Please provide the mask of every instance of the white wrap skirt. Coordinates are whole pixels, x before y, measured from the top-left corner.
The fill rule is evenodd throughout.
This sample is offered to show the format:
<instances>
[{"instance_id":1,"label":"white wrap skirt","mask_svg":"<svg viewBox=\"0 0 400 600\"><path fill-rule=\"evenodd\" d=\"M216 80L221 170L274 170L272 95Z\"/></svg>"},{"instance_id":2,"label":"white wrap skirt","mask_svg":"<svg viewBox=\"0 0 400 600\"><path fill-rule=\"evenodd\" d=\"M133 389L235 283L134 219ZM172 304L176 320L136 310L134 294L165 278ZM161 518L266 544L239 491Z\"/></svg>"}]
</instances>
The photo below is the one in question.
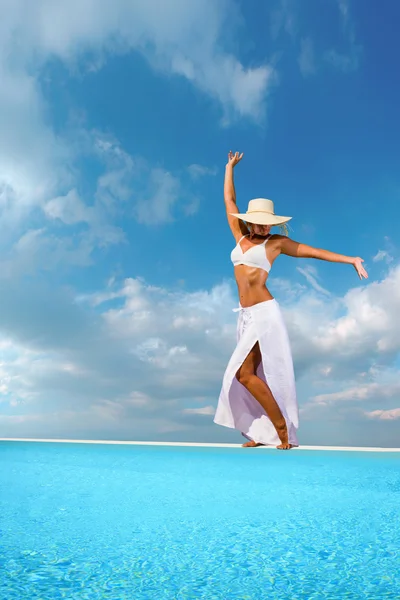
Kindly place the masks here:
<instances>
[{"instance_id":1,"label":"white wrap skirt","mask_svg":"<svg viewBox=\"0 0 400 600\"><path fill-rule=\"evenodd\" d=\"M272 299L247 308L240 307L237 328L237 344L226 369L214 421L217 424L239 430L247 438L257 443L278 446L280 442L277 432L262 406L236 378L237 372L254 346L258 341L262 359L256 374L267 383L286 421L290 445L297 446L298 412L293 364L288 334L279 305L276 300Z\"/></svg>"}]
</instances>

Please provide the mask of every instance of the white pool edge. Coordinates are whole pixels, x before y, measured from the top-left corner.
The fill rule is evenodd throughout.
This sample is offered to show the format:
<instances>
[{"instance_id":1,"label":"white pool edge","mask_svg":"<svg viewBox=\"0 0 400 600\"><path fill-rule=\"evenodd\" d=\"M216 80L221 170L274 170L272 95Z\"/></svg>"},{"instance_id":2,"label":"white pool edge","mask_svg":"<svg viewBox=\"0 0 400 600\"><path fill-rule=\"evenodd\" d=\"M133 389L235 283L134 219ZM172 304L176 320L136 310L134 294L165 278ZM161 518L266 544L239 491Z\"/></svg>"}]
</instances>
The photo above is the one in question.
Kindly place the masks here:
<instances>
[{"instance_id":1,"label":"white pool edge","mask_svg":"<svg viewBox=\"0 0 400 600\"><path fill-rule=\"evenodd\" d=\"M190 447L219 448L241 448L241 444L223 443L201 443L179 442L163 442L141 441L105 440L86 440L64 439L19 438L0 438L0 442L31 442L54 443L96 444L150 446ZM326 446L312 446L302 445L298 448L293 448L293 450L330 451L346 451L369 452L400 452L400 448L364 447ZM263 446L256 449L259 450L275 450L273 446Z\"/></svg>"}]
</instances>

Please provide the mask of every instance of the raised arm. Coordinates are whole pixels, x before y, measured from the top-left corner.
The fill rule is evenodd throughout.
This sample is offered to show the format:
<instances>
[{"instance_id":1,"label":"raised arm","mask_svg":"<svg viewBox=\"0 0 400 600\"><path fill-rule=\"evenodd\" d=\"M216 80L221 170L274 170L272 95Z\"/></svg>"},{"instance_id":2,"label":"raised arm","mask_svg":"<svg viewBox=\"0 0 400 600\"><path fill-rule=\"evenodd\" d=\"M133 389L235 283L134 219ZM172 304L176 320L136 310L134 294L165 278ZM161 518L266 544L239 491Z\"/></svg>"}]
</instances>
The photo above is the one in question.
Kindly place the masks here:
<instances>
[{"instance_id":1,"label":"raised arm","mask_svg":"<svg viewBox=\"0 0 400 600\"><path fill-rule=\"evenodd\" d=\"M351 257L326 250L316 248L296 242L284 236L276 236L280 241L279 245L281 253L290 256L298 258L312 258L332 262L343 263L352 265L355 269L360 279L368 278L368 274L362 265L364 261L361 257Z\"/></svg>"},{"instance_id":2,"label":"raised arm","mask_svg":"<svg viewBox=\"0 0 400 600\"><path fill-rule=\"evenodd\" d=\"M236 242L244 235L248 234L248 230L244 222L237 218L232 216L230 213L240 213L236 203L236 196L234 182L234 173L233 175L234 168L243 157L243 152L241 155L237 152L234 154L230 151L228 155L228 160L225 171L224 190L224 198L228 223Z\"/></svg>"}]
</instances>

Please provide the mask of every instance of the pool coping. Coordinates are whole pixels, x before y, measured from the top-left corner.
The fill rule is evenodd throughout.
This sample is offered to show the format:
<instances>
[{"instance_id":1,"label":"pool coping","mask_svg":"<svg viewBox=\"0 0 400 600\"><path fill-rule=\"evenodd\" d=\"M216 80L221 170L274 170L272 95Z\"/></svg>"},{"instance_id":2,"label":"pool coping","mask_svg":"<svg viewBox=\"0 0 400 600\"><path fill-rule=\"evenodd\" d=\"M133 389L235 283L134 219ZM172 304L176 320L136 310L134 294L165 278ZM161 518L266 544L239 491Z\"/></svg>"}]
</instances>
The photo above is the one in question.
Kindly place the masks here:
<instances>
[{"instance_id":1,"label":"pool coping","mask_svg":"<svg viewBox=\"0 0 400 600\"><path fill-rule=\"evenodd\" d=\"M180 442L163 442L141 441L107 440L86 440L64 439L21 438L0 438L0 442L31 442L54 443L98 444L111 445L125 445L148 446L192 447L217 448L241 448L241 444L225 443L202 443ZM302 445L297 448L293 448L293 450L328 451L346 451L369 452L400 452L400 448L368 447L324 446L314 446ZM274 450L275 446L261 446L256 450Z\"/></svg>"}]
</instances>

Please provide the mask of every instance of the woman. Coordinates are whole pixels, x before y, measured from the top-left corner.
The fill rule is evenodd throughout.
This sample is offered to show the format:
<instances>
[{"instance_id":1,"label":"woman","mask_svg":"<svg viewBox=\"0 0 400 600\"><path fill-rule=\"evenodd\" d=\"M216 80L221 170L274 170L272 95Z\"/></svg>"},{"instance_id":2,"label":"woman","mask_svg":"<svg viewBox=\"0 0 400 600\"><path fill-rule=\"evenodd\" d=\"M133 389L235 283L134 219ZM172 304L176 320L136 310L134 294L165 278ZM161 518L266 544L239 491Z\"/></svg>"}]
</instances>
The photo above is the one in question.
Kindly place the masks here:
<instances>
[{"instance_id":1,"label":"woman","mask_svg":"<svg viewBox=\"0 0 400 600\"><path fill-rule=\"evenodd\" d=\"M236 202L233 174L234 167L241 161L243 154L229 152L225 175L224 194L228 223L237 243L231 254L240 301L237 335L237 345L226 369L214 422L220 425L240 430L249 441L242 446L276 445L277 449L288 449L297 445L298 413L293 366L288 336L279 306L267 288L266 284L270 269L277 257L281 254L299 258L313 258L333 262L352 264L361 279L368 276L362 265L363 259L350 257L300 244L283 235L270 235L271 226L283 225L292 218L275 215L273 203L265 199L250 200L246 214L240 214Z\"/></svg>"}]
</instances>

